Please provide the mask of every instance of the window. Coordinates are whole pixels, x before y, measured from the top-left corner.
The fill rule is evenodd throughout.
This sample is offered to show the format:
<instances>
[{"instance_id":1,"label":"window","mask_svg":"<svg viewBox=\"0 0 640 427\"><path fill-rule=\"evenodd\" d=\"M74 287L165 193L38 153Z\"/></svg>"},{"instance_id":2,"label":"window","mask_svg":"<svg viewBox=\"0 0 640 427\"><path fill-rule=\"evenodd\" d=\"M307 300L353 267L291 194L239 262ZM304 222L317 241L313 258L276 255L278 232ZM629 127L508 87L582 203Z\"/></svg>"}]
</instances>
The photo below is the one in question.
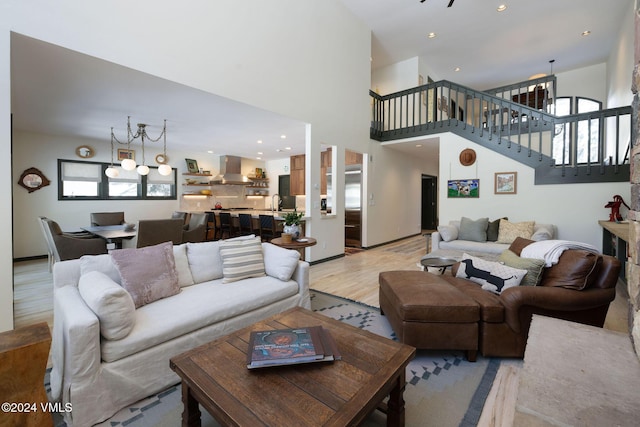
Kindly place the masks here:
<instances>
[{"instance_id":1,"label":"window","mask_svg":"<svg viewBox=\"0 0 640 427\"><path fill-rule=\"evenodd\" d=\"M175 200L177 196L177 178L175 168L169 176L160 175L157 168L151 167L148 176L141 176L135 171L127 171L117 166L119 173L117 178L108 178L104 173L109 163L83 162L67 160L58 160L58 200L83 200L128 199L132 200L163 199Z\"/></svg>"},{"instance_id":2,"label":"window","mask_svg":"<svg viewBox=\"0 0 640 427\"><path fill-rule=\"evenodd\" d=\"M556 124L555 129L555 134L553 140L553 157L558 165L565 164L570 164L574 162L572 148L572 140L576 145L576 156L575 163L584 164L588 162L592 163L596 163L600 161L599 155L600 135L600 124L598 119L584 119L579 121ZM556 115L560 117L575 114L579 114L602 110L602 102L591 99L580 97L575 97L575 103L573 97L559 97L555 99L556 105ZM573 133L577 136L572 138Z\"/></svg>"}]
</instances>

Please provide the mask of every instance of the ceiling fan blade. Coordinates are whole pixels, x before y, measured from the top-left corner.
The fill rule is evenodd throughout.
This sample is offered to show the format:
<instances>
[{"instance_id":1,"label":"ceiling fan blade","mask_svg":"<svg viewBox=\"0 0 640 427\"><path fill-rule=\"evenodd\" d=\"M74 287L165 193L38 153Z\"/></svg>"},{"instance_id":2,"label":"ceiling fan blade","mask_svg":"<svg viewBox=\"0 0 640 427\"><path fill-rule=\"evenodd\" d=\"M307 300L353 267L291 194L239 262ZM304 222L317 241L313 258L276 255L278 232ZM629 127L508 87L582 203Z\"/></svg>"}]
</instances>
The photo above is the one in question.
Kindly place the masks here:
<instances>
[{"instance_id":1,"label":"ceiling fan blade","mask_svg":"<svg viewBox=\"0 0 640 427\"><path fill-rule=\"evenodd\" d=\"M450 1L447 7L451 7L454 1L455 0L450 0Z\"/></svg>"}]
</instances>

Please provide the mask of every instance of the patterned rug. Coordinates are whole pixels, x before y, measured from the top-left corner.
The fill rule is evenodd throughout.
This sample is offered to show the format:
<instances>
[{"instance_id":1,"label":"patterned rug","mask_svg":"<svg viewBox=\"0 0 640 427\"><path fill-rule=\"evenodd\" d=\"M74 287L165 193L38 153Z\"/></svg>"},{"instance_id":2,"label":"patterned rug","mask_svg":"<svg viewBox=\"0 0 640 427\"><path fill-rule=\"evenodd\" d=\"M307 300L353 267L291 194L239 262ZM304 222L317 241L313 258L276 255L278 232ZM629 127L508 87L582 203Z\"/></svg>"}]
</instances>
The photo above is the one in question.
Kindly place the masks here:
<instances>
[{"instance_id":1,"label":"patterned rug","mask_svg":"<svg viewBox=\"0 0 640 427\"><path fill-rule=\"evenodd\" d=\"M404 394L407 426L457 426L468 427L477 425L485 400L490 390L501 360L479 357L476 363L467 362L462 352L454 351L431 351L419 350L413 361L408 365L406 374L407 384ZM98 425L104 427L128 426L133 427L172 427L180 425L180 417L182 409L180 386L177 385L121 410L110 419ZM342 298L312 290L311 295L312 309L325 315L394 340L395 335L385 317L381 315L379 309ZM378 411L374 411L363 425L369 427L386 425L386 417ZM218 423L213 420L207 412L201 408L203 427L219 427ZM67 426L60 417L55 417L55 427ZM45 386L49 388L47 373Z\"/></svg>"}]
</instances>

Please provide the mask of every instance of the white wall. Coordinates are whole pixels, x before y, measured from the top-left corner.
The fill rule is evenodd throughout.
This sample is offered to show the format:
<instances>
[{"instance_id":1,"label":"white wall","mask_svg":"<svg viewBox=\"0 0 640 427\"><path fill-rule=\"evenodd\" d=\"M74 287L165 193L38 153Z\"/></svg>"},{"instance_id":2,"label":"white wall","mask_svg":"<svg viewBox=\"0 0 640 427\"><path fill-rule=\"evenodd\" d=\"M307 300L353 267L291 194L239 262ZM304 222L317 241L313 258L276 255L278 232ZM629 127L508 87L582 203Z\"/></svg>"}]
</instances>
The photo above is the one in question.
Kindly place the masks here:
<instances>
[{"instance_id":1,"label":"white wall","mask_svg":"<svg viewBox=\"0 0 640 427\"><path fill-rule=\"evenodd\" d=\"M594 99L603 102L603 108L607 108L606 103L607 98L606 83L606 64L602 63L591 66L566 72L556 74L557 80L557 96L579 96Z\"/></svg>"},{"instance_id":2,"label":"white wall","mask_svg":"<svg viewBox=\"0 0 640 427\"><path fill-rule=\"evenodd\" d=\"M463 216L473 219L487 217L492 220L506 216L511 222L531 221L555 224L558 228L558 238L588 243L600 248L602 243L602 230L596 221L608 219L610 210L603 207L616 193L629 201L630 195L629 182L561 185L534 185L534 170L528 167L488 149L474 144L473 149L478 153L475 165L464 167L459 162L460 151L471 146L464 138L448 133L441 135L440 147L439 201L440 224L446 224L451 220L458 220ZM447 179L480 178L480 197L472 199L447 198ZM499 172L513 172L517 172L517 195L494 194L494 173Z\"/></svg>"},{"instance_id":3,"label":"white wall","mask_svg":"<svg viewBox=\"0 0 640 427\"><path fill-rule=\"evenodd\" d=\"M372 76L371 89L380 95L384 95L410 88L418 86L418 78L420 71L418 57L415 57L384 67L377 69L372 72ZM423 76L426 81L426 75Z\"/></svg>"},{"instance_id":4,"label":"white wall","mask_svg":"<svg viewBox=\"0 0 640 427\"><path fill-rule=\"evenodd\" d=\"M633 95L630 89L632 80L632 73L634 66L634 19L635 13L634 2L630 2L627 17L620 24L620 30L619 39L617 44L612 51L607 63L607 108L612 108L631 105L633 99Z\"/></svg>"},{"instance_id":5,"label":"white wall","mask_svg":"<svg viewBox=\"0 0 640 427\"><path fill-rule=\"evenodd\" d=\"M11 197L9 101L10 30L157 76L305 121L313 126L307 144L316 158L309 173L320 174L319 146L322 142L366 152L369 145L368 130L369 117L368 92L370 85L370 31L354 18L340 1L302 2L295 0L277 0L269 2L249 0L243 2L194 0L186 4L167 0L111 1L107 3L61 0L54 3L42 0L6 0L0 7L0 84L3 89L0 104L0 145L3 156L2 202L6 208L1 210L4 238L0 246L2 264L0 286L0 331L12 328L11 221ZM342 223L317 220L312 226L314 235L343 235ZM343 242L326 244L331 254L342 253ZM321 217L318 209L310 212L315 219Z\"/></svg>"}]
</instances>

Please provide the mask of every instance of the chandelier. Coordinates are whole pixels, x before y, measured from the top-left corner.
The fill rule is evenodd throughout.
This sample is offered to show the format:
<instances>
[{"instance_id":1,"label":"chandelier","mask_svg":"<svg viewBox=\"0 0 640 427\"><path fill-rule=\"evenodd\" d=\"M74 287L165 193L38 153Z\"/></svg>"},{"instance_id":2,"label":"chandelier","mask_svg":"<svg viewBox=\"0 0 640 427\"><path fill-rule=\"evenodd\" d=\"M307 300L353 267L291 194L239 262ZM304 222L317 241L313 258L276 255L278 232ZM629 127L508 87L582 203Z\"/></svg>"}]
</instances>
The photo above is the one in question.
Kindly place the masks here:
<instances>
[{"instance_id":1,"label":"chandelier","mask_svg":"<svg viewBox=\"0 0 640 427\"><path fill-rule=\"evenodd\" d=\"M114 178L118 176L119 172L114 166L114 142L126 146L129 152L131 143L140 137L142 152L142 162L139 166L133 158L126 158L121 161L121 167L125 170L130 171L137 170L137 174L146 175L149 173L149 168L146 164L145 157L145 140L152 142L157 142L163 139L163 159L167 160L166 151L166 118L164 122L163 130L157 138L152 138L147 134L146 129L147 125L142 123L137 124L137 130L135 134L132 131L130 120L130 116L128 116L127 123L127 142L120 141L115 135L111 126L111 165L105 170L105 174L110 178ZM158 166L158 173L165 176L169 175L173 172L171 166L165 163Z\"/></svg>"}]
</instances>

